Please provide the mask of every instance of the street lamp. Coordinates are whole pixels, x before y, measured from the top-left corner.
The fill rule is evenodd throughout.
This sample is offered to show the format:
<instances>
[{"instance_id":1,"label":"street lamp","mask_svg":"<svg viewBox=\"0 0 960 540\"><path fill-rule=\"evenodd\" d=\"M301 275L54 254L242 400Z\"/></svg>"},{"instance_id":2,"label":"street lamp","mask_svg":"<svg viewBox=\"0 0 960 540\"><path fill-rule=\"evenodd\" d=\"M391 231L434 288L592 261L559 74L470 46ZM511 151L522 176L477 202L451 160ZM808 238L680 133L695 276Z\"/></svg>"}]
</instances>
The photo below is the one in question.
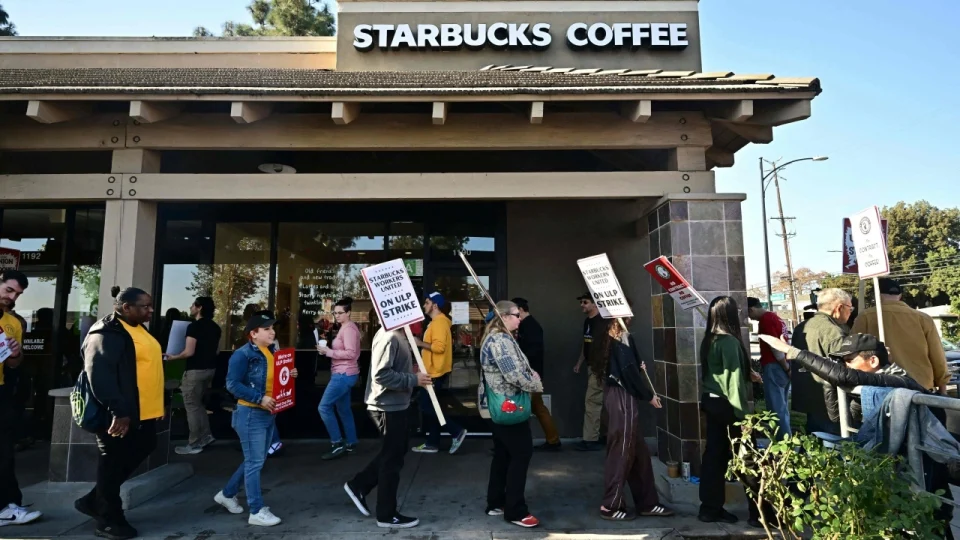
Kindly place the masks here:
<instances>
[{"instance_id":1,"label":"street lamp","mask_svg":"<svg viewBox=\"0 0 960 540\"><path fill-rule=\"evenodd\" d=\"M826 156L816 156L804 158L796 159L775 167L770 171L765 174L764 163L764 159L760 156L761 192L762 208L764 243L768 304L772 308L772 290L770 260L769 252L766 207L765 202L765 195L768 183L767 182L768 178L791 164L804 161L810 161L821 162L830 159ZM791 290L793 285L791 282ZM796 304L794 308L796 311Z\"/></svg>"}]
</instances>

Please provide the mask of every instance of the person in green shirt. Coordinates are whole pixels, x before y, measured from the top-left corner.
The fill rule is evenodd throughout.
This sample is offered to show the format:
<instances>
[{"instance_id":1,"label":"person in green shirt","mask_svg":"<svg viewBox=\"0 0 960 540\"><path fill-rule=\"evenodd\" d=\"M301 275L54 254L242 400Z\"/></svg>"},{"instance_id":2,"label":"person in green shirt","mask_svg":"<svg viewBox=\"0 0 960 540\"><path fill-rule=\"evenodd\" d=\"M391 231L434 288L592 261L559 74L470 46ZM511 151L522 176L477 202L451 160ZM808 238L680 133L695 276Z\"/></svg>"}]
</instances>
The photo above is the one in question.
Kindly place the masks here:
<instances>
[{"instance_id":1,"label":"person in green shirt","mask_svg":"<svg viewBox=\"0 0 960 540\"><path fill-rule=\"evenodd\" d=\"M735 523L739 518L724 509L726 475L729 463L732 458L731 438L740 437L740 427L734 424L744 419L748 412L748 385L750 381L759 382L760 378L750 367L749 355L741 337L741 322L743 315L735 300L728 296L720 296L711 302L707 319L705 336L700 347L700 356L702 364L702 387L701 408L706 418L706 444L702 459L699 491L701 503L698 519L703 522ZM759 512L751 500L749 507L749 525L762 527L759 521Z\"/></svg>"}]
</instances>

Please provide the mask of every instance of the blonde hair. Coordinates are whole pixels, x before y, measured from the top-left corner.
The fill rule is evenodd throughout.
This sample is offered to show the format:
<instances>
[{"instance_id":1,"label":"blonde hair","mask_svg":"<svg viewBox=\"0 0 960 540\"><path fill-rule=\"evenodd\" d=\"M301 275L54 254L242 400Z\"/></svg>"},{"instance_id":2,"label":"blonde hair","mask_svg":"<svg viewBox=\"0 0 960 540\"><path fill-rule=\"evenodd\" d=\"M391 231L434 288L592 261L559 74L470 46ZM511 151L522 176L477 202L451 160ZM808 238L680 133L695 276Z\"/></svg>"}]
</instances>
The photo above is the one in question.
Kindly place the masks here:
<instances>
[{"instance_id":1,"label":"blonde hair","mask_svg":"<svg viewBox=\"0 0 960 540\"><path fill-rule=\"evenodd\" d=\"M496 303L496 310L498 313L487 325L481 343L486 340L486 338L494 333L501 332L509 334L511 333L504 327L503 321L500 315L508 313L513 309L518 309L516 304L511 301L504 300Z\"/></svg>"}]
</instances>

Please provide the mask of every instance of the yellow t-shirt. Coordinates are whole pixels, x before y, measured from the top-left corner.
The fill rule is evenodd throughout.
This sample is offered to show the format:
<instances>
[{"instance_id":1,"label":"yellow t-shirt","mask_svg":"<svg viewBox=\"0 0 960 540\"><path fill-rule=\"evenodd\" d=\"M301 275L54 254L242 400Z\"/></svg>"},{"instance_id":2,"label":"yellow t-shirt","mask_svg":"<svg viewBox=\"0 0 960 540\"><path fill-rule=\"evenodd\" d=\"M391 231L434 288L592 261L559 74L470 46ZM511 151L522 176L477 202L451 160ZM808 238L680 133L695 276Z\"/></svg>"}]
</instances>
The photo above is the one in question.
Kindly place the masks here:
<instances>
[{"instance_id":1,"label":"yellow t-shirt","mask_svg":"<svg viewBox=\"0 0 960 540\"><path fill-rule=\"evenodd\" d=\"M430 348L421 350L422 357L427 373L433 378L438 378L452 371L453 366L452 321L444 314L440 314L428 324L423 340Z\"/></svg>"},{"instance_id":2,"label":"yellow t-shirt","mask_svg":"<svg viewBox=\"0 0 960 540\"><path fill-rule=\"evenodd\" d=\"M23 330L20 321L10 313L4 312L0 320L0 328L2 328L6 338L8 339L12 338L22 345L23 342L22 337ZM0 363L0 386L4 385L4 375L2 367Z\"/></svg>"},{"instance_id":3,"label":"yellow t-shirt","mask_svg":"<svg viewBox=\"0 0 960 540\"><path fill-rule=\"evenodd\" d=\"M162 360L162 350L158 341L142 326L131 326L120 319L121 323L133 340L135 346L137 367L137 381L139 393L140 420L148 420L164 417L164 376Z\"/></svg>"},{"instance_id":4,"label":"yellow t-shirt","mask_svg":"<svg viewBox=\"0 0 960 540\"><path fill-rule=\"evenodd\" d=\"M268 347L259 346L258 348L265 357L267 361L267 368L266 379L265 396L272 396L274 377L274 369L275 363L273 354ZM259 404L255 404L242 400L238 400L238 404L247 406L249 407L262 408Z\"/></svg>"}]
</instances>

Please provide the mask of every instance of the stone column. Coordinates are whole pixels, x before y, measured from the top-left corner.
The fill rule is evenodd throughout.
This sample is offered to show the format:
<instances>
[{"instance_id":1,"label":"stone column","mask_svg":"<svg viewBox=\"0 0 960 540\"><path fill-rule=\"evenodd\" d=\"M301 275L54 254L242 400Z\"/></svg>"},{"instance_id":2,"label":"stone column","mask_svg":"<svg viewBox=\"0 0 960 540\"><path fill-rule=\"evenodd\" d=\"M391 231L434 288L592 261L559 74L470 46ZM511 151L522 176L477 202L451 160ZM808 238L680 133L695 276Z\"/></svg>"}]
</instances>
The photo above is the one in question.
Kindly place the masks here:
<instances>
[{"instance_id":1,"label":"stone column","mask_svg":"<svg viewBox=\"0 0 960 540\"><path fill-rule=\"evenodd\" d=\"M650 259L665 255L678 270L709 302L717 296L730 295L740 304L746 318L746 286L743 251L743 237L740 204L746 197L742 194L678 194L665 196L654 206L645 219L650 241ZM652 373L657 392L663 397L664 408L658 411L658 450L661 461L690 462L693 475L699 475L701 454L705 432L699 409L701 391L699 345L704 335L705 320L698 312L681 310L655 280L652 284L653 358L655 363Z\"/></svg>"}]
</instances>

